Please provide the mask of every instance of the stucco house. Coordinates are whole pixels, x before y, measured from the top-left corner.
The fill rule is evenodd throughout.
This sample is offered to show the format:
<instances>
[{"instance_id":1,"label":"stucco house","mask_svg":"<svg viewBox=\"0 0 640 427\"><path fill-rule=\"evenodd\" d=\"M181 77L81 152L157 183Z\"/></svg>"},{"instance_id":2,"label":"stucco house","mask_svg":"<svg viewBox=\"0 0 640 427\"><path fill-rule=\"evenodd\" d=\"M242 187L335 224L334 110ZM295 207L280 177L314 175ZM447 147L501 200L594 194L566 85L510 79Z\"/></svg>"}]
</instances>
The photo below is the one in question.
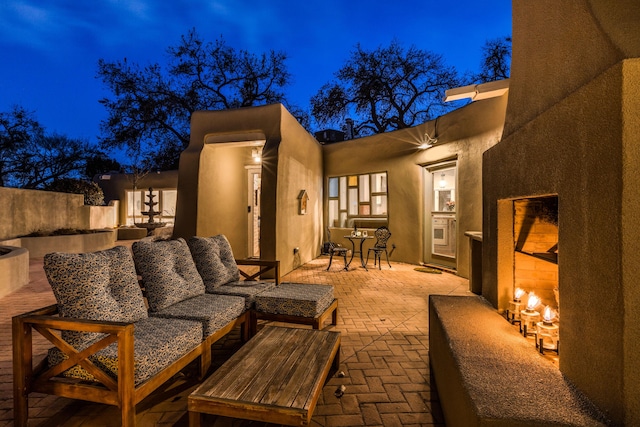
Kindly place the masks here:
<instances>
[{"instance_id":1,"label":"stucco house","mask_svg":"<svg viewBox=\"0 0 640 427\"><path fill-rule=\"evenodd\" d=\"M319 256L329 226L333 240L350 247L351 243L342 237L355 227L373 232L379 225L387 225L391 231L392 259L401 262L438 264L455 270L465 278L469 271L469 244L463 232L482 229L482 153L498 142L501 137L508 94L503 89L498 96L474 102L422 125L388 133L328 144L321 144L301 126L281 104L232 110L195 112L191 120L191 141L180 160L176 217L174 236L209 235L220 233L227 235L237 255L279 259L285 273ZM305 193L307 209L301 212L299 195Z\"/></svg>"}]
</instances>

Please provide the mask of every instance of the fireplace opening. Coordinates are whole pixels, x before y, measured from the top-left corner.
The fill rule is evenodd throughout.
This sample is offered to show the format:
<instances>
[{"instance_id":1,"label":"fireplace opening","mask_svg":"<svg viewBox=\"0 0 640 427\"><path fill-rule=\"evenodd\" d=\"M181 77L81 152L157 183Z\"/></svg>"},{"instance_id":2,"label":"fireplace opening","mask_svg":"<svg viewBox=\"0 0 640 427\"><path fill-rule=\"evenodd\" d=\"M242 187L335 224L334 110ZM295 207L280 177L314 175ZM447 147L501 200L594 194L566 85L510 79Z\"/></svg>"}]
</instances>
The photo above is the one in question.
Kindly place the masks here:
<instances>
[{"instance_id":1,"label":"fireplace opening","mask_svg":"<svg viewBox=\"0 0 640 427\"><path fill-rule=\"evenodd\" d=\"M558 196L549 196L514 200L514 286L523 290L528 293L534 292L540 299L540 303L543 308L548 306L557 311L559 307L558 256Z\"/></svg>"},{"instance_id":2,"label":"fireplace opening","mask_svg":"<svg viewBox=\"0 0 640 427\"><path fill-rule=\"evenodd\" d=\"M513 300L507 313L512 323L517 324L525 337L533 338L536 348L543 354L549 349L559 357L559 336L558 332L560 319L559 300L558 255L558 196L545 196L513 200Z\"/></svg>"}]
</instances>

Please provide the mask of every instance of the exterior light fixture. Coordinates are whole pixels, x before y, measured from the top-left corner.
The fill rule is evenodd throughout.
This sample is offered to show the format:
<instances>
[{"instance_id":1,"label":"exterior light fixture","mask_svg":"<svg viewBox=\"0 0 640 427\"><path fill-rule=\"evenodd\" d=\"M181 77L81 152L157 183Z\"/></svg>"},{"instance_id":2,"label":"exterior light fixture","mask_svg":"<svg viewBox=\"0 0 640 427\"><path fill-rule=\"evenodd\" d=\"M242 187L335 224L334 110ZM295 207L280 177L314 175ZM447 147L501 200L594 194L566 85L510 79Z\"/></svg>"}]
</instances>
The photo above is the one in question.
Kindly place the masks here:
<instances>
[{"instance_id":1,"label":"exterior light fixture","mask_svg":"<svg viewBox=\"0 0 640 427\"><path fill-rule=\"evenodd\" d=\"M536 309L540 302L540 298L531 291L527 304L526 309L520 312L521 323L520 326L520 331L525 337L536 334L536 325L540 318L540 313Z\"/></svg>"},{"instance_id":2,"label":"exterior light fixture","mask_svg":"<svg viewBox=\"0 0 640 427\"><path fill-rule=\"evenodd\" d=\"M437 126L437 120L436 118L436 123L434 126L434 137L431 137L428 132L425 131L424 138L424 142L418 146L418 148L424 150L432 147L436 144L438 140L435 136L436 131L435 126Z\"/></svg>"},{"instance_id":3,"label":"exterior light fixture","mask_svg":"<svg viewBox=\"0 0 640 427\"><path fill-rule=\"evenodd\" d=\"M253 148L252 151L252 157L255 163L259 163L261 162L262 150L259 148Z\"/></svg>"},{"instance_id":4,"label":"exterior light fixture","mask_svg":"<svg viewBox=\"0 0 640 427\"><path fill-rule=\"evenodd\" d=\"M520 313L522 304L521 299L526 292L520 288L516 288L514 294L514 298L509 304L509 308L506 312L506 316L508 321L513 324L521 322L520 317Z\"/></svg>"},{"instance_id":5,"label":"exterior light fixture","mask_svg":"<svg viewBox=\"0 0 640 427\"><path fill-rule=\"evenodd\" d=\"M553 310L548 306L546 306L543 315L542 321L537 323L536 346L543 355L545 350L556 351L554 352L559 353L559 326L553 322L556 316Z\"/></svg>"}]
</instances>

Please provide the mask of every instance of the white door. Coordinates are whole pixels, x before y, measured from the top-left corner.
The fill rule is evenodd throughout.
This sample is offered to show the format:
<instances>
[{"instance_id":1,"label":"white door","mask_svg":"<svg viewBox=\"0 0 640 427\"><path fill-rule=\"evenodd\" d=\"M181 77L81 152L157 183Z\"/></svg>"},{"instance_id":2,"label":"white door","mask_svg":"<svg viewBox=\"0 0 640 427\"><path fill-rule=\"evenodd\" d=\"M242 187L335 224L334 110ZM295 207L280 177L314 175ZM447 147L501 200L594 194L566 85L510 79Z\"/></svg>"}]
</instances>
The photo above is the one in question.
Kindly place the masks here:
<instances>
[{"instance_id":1,"label":"white door","mask_svg":"<svg viewBox=\"0 0 640 427\"><path fill-rule=\"evenodd\" d=\"M248 215L248 249L249 257L260 258L260 205L261 183L261 172L260 168L253 168L248 170L248 205L247 209Z\"/></svg>"},{"instance_id":2,"label":"white door","mask_svg":"<svg viewBox=\"0 0 640 427\"><path fill-rule=\"evenodd\" d=\"M457 239L456 218L457 194L456 188L457 184L457 168L455 162L450 162L445 164L431 166L426 169L427 191L426 198L427 202L427 220L428 228L425 233L427 252L425 258L427 263L437 264L455 269L457 253L456 243Z\"/></svg>"}]
</instances>

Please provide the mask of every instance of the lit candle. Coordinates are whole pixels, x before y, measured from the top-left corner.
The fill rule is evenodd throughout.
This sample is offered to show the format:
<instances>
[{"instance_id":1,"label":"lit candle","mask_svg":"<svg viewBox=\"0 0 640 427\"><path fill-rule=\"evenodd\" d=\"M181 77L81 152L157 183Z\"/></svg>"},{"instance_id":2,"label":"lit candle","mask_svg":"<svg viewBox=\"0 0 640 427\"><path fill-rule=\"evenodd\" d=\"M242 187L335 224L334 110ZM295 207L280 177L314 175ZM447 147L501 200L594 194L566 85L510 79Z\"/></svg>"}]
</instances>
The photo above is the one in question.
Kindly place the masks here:
<instances>
[{"instance_id":1,"label":"lit candle","mask_svg":"<svg viewBox=\"0 0 640 427\"><path fill-rule=\"evenodd\" d=\"M540 304L540 298L537 296L532 292L531 292L528 299L526 311L535 311L536 307Z\"/></svg>"},{"instance_id":2,"label":"lit candle","mask_svg":"<svg viewBox=\"0 0 640 427\"><path fill-rule=\"evenodd\" d=\"M526 292L520 288L515 288L513 300L509 302L509 308L506 314L507 320L513 324L519 322L520 316L521 298Z\"/></svg>"},{"instance_id":3,"label":"lit candle","mask_svg":"<svg viewBox=\"0 0 640 427\"><path fill-rule=\"evenodd\" d=\"M552 350L558 352L559 332L559 326L553 323L555 317L555 312L548 306L546 306L543 315L542 321L537 323L537 330L536 345L541 353L545 350Z\"/></svg>"},{"instance_id":4,"label":"lit candle","mask_svg":"<svg viewBox=\"0 0 640 427\"><path fill-rule=\"evenodd\" d=\"M555 314L551 308L550 306L546 306L543 313L543 322L547 325L552 325L555 318Z\"/></svg>"},{"instance_id":5,"label":"lit candle","mask_svg":"<svg viewBox=\"0 0 640 427\"><path fill-rule=\"evenodd\" d=\"M540 313L536 309L540 302L540 298L536 296L533 292L530 292L528 302L525 310L521 311L520 315L521 319L521 326L520 324L521 331L525 337L529 335L533 335L537 332L535 330L536 322L538 322L540 318Z\"/></svg>"}]
</instances>

